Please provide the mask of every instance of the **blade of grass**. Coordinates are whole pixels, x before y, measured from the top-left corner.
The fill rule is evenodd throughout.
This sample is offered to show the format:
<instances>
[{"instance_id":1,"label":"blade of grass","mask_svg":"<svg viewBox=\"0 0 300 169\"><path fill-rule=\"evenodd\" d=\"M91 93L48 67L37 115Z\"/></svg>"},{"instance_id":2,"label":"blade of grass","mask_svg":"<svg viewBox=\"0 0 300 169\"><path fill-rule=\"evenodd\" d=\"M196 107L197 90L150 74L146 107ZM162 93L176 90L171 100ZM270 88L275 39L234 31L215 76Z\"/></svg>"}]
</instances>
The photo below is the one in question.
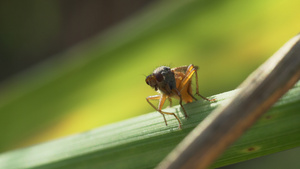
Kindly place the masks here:
<instances>
[{"instance_id":1,"label":"blade of grass","mask_svg":"<svg viewBox=\"0 0 300 169\"><path fill-rule=\"evenodd\" d=\"M201 90L208 92L201 94L207 95L213 91L217 93L231 89L235 86L250 72L268 56L282 41L296 33L299 29L293 24L297 23L297 4L289 2L284 5L283 11L279 12L275 9L283 4L276 2L268 3L252 2L247 3L247 9L243 8L244 2L234 1L219 3L204 1L179 1L171 3L167 1L159 1L158 4L150 5L146 11L142 11L131 19L86 42L61 53L54 58L15 77L0 85L0 131L1 135L0 142L0 152L6 151L43 141L82 131L130 117L149 109L144 109L144 97L150 94L151 89L145 90L144 77L139 75L148 73L158 64L164 63L176 66L193 63L201 66L201 70L214 69L209 74L204 70L201 76L203 80L210 79L207 83L201 83ZM133 93L137 93L135 98L123 100L114 112L122 112L122 115L115 116L112 112L105 112L106 116L97 112L114 106L115 98L128 96ZM252 29L252 25L257 25L257 16L263 16L262 20L272 20L272 18L281 18L272 24L268 24L257 29ZM266 6L272 6L272 10L261 10ZM239 22L242 14L247 22ZM222 25L222 29L215 29L218 24ZM130 83L122 83L129 78ZM285 24L278 27L282 20ZM284 13L286 17L277 17ZM289 18L288 22L282 18ZM275 27L277 31L270 31ZM236 30L232 29L234 23ZM81 124L83 118L87 119ZM246 32L246 36L240 36ZM283 32L279 35L275 32ZM137 106L131 106L134 102ZM256 11L254 15L250 12Z\"/></svg>"},{"instance_id":2,"label":"blade of grass","mask_svg":"<svg viewBox=\"0 0 300 169\"><path fill-rule=\"evenodd\" d=\"M95 129L87 132L67 137L26 148L4 153L0 155L0 168L73 168L134 168L153 168L200 122L214 109L219 105L224 103L238 91L236 90L212 96L219 101L212 103L198 101L185 105L186 110L191 118L185 119L179 107L168 108L166 111L175 111L183 123L183 129L179 131L177 120L170 116L166 116L169 126L166 127L160 114L156 112L151 113ZM300 144L300 125L299 121L300 117L300 81L281 99L252 127L215 162L213 167L219 167L288 149L299 146Z\"/></svg>"}]
</instances>

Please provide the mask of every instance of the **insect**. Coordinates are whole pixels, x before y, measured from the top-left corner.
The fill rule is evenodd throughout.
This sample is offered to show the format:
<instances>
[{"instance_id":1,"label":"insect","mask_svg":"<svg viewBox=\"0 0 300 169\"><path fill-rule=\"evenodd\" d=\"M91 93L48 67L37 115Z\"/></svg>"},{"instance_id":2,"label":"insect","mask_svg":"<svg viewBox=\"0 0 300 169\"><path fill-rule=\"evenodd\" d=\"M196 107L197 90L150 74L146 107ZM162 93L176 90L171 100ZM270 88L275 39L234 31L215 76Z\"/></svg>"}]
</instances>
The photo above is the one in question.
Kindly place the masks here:
<instances>
[{"instance_id":1,"label":"insect","mask_svg":"<svg viewBox=\"0 0 300 169\"><path fill-rule=\"evenodd\" d=\"M172 98L179 99L179 103L185 115L186 119L188 116L182 104L182 100L186 103L190 103L194 100L198 100L192 95L192 90L191 83L192 77L195 73L196 81L196 94L205 100L210 101L215 101L215 99L209 99L199 94L198 83L198 78L197 73L198 67L191 64L188 66L184 66L172 68L165 66L161 66L155 69L152 74L148 75L146 78L146 83L160 93L160 95L148 96L146 99L149 104L156 110L161 113L167 126L167 120L166 122L165 114L169 115L173 115L178 121L180 130L181 128L181 123L179 119L175 113L165 112L161 110L167 98L172 106ZM160 100L157 108L149 100Z\"/></svg>"}]
</instances>

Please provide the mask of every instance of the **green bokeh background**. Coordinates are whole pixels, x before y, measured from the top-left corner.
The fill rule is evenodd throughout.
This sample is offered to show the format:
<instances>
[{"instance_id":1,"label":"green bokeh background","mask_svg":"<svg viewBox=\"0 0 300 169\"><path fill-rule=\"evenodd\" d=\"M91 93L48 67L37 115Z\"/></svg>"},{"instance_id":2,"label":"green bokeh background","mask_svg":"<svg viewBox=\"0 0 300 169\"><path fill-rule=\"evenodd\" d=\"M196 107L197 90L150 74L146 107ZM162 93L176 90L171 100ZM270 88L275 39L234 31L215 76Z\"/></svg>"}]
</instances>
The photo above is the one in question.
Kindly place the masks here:
<instances>
[{"instance_id":1,"label":"green bokeh background","mask_svg":"<svg viewBox=\"0 0 300 169\"><path fill-rule=\"evenodd\" d=\"M199 87L201 95L208 96L234 89L254 70L275 52L288 40L299 32L300 1L296 0L281 1L265 0L244 1L233 0L229 1L187 1L183 2L163 1L153 3L123 22L81 44L77 45L46 61L3 82L0 86L0 152L6 151L81 132L94 128L153 111L145 100L147 96L157 94L145 82L145 76L152 72L157 66L166 65L173 67L191 64L199 65ZM56 31L58 14L53 5L50 12L54 18L50 18L49 25L41 30L51 27L51 30ZM11 30L0 29L2 40L9 41ZM44 38L39 39L30 39L30 43L39 45ZM17 48L22 45L18 43L8 43L10 48ZM26 37L26 29L22 34ZM26 38L31 38L29 33ZM42 18L40 22L45 22ZM38 15L38 9L35 14Z\"/></svg>"}]
</instances>

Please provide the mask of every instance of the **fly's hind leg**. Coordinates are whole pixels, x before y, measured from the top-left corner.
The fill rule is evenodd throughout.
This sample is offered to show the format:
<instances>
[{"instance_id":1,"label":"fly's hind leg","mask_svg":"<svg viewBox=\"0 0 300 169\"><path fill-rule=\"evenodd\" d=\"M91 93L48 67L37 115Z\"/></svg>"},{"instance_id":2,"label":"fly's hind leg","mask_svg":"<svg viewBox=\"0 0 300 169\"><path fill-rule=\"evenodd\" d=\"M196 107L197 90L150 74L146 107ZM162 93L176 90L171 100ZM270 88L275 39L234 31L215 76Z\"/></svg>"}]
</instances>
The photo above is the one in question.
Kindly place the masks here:
<instances>
[{"instance_id":1,"label":"fly's hind leg","mask_svg":"<svg viewBox=\"0 0 300 169\"><path fill-rule=\"evenodd\" d=\"M217 100L215 99L209 99L203 96L199 93L199 90L198 85L199 87L198 82L198 77L197 70L195 70L196 85L196 94L202 98L202 99L212 102Z\"/></svg>"},{"instance_id":2,"label":"fly's hind leg","mask_svg":"<svg viewBox=\"0 0 300 169\"><path fill-rule=\"evenodd\" d=\"M190 64L187 69L185 77L182 81L181 85L180 86L184 87L191 78L192 78L193 74L195 74L196 82L196 94L202 98L203 99L211 102L216 100L214 99L209 99L203 96L199 93L198 82L198 78L197 71L198 67L196 67L192 64ZM189 94L192 96L190 93Z\"/></svg>"},{"instance_id":3,"label":"fly's hind leg","mask_svg":"<svg viewBox=\"0 0 300 169\"><path fill-rule=\"evenodd\" d=\"M192 85L188 86L188 87L187 91L190 96L196 101L199 99L195 98L191 92L192 91L191 86Z\"/></svg>"},{"instance_id":4,"label":"fly's hind leg","mask_svg":"<svg viewBox=\"0 0 300 169\"><path fill-rule=\"evenodd\" d=\"M176 118L179 124L179 128L181 129L181 123L179 119L176 115L175 113L172 113L161 111L162 108L166 99L166 96L164 95L160 96L162 95L156 95L152 96L148 96L146 99L149 104L156 110L162 114L166 125L167 127L167 122L165 116L165 114L172 115ZM157 109L150 101L151 100L159 100L159 104Z\"/></svg>"}]
</instances>

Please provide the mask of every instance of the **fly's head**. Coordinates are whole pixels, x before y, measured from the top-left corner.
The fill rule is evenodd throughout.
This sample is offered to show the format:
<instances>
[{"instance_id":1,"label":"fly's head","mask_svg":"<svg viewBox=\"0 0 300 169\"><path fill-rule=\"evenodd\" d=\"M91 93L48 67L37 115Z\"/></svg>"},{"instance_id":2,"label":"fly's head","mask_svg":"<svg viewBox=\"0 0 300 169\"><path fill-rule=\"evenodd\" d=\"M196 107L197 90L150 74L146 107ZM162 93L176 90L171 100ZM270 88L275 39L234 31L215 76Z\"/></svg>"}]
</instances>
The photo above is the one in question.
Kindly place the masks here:
<instances>
[{"instance_id":1,"label":"fly's head","mask_svg":"<svg viewBox=\"0 0 300 169\"><path fill-rule=\"evenodd\" d=\"M172 89L176 87L176 83L175 79L174 74L170 68L165 66L161 66L154 70L152 74L148 75L146 78L146 83L157 91L158 90L166 94L170 94Z\"/></svg>"}]
</instances>

